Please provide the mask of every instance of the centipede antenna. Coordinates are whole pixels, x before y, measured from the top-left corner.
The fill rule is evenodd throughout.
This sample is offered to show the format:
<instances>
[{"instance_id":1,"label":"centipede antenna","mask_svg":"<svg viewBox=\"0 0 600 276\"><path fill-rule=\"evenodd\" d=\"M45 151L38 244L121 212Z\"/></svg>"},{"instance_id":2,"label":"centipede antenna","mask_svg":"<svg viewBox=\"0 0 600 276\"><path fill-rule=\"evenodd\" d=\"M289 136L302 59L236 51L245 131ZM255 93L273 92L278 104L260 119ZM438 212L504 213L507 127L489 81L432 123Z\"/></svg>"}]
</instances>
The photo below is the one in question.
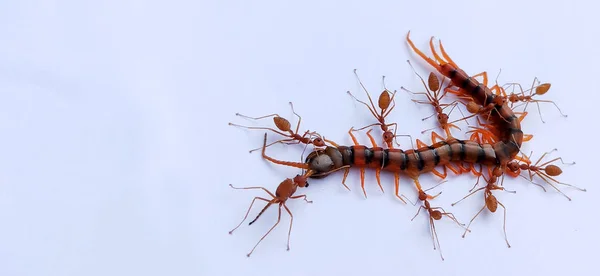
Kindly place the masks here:
<instances>
[{"instance_id":1,"label":"centipede antenna","mask_svg":"<svg viewBox=\"0 0 600 276\"><path fill-rule=\"evenodd\" d=\"M264 138L264 140L262 152L262 157L267 160L273 163L277 164L282 165L299 168L302 169L308 169L310 165L303 163L284 161L278 160L266 155L265 150L266 149L267 133L265 133Z\"/></svg>"}]
</instances>

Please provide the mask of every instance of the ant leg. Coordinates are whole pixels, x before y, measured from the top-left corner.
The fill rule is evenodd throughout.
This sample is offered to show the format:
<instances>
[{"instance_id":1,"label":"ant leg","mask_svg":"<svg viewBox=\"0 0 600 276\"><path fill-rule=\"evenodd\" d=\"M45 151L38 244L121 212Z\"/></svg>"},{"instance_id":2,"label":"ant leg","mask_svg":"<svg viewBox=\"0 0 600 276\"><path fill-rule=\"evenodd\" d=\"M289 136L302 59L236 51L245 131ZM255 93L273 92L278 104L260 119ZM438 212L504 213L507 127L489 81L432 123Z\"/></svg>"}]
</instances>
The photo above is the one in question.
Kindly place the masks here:
<instances>
[{"instance_id":1,"label":"ant leg","mask_svg":"<svg viewBox=\"0 0 600 276\"><path fill-rule=\"evenodd\" d=\"M240 227L242 223L246 220L253 205L257 199L265 201L270 203L271 201L264 198L259 197L255 197L252 201L242 221L234 228L230 231L229 230L229 234L232 234L236 229Z\"/></svg>"},{"instance_id":2,"label":"ant leg","mask_svg":"<svg viewBox=\"0 0 600 276\"><path fill-rule=\"evenodd\" d=\"M462 236L464 238L465 238L467 231L468 230L469 230L471 224L474 220L486 207L485 203L484 205L479 211L471 220L467 226L466 230L465 231Z\"/></svg>"},{"instance_id":3,"label":"ant leg","mask_svg":"<svg viewBox=\"0 0 600 276\"><path fill-rule=\"evenodd\" d=\"M287 248L288 252L290 249L290 240L292 228L293 222L293 216L291 212L285 204L286 203L282 203L283 206L290 216L290 225L288 233Z\"/></svg>"},{"instance_id":4,"label":"ant leg","mask_svg":"<svg viewBox=\"0 0 600 276\"><path fill-rule=\"evenodd\" d=\"M276 196L268 190L266 188L262 187L234 187L232 184L228 185L234 189L261 189L268 193L271 197L276 198Z\"/></svg>"},{"instance_id":5,"label":"ant leg","mask_svg":"<svg viewBox=\"0 0 600 276\"><path fill-rule=\"evenodd\" d=\"M430 223L430 230L432 234L432 237L434 246L434 250L436 250L436 244L437 242L437 247L439 250L442 261L444 260L442 252L440 242L439 244L439 239L437 236L437 232L435 228L435 224L433 219L430 215L429 219Z\"/></svg>"},{"instance_id":6,"label":"ant leg","mask_svg":"<svg viewBox=\"0 0 600 276\"><path fill-rule=\"evenodd\" d=\"M232 123L229 123L229 125L238 127L243 128L249 129L262 130L269 130L274 132L285 137L290 137L290 135L288 134L283 133L272 128L262 127L252 127L244 126Z\"/></svg>"},{"instance_id":7,"label":"ant leg","mask_svg":"<svg viewBox=\"0 0 600 276\"><path fill-rule=\"evenodd\" d=\"M305 195L297 195L299 196L294 196L288 197L292 199L297 199L301 198L308 203L313 203L313 201L307 200L307 196Z\"/></svg>"},{"instance_id":8,"label":"ant leg","mask_svg":"<svg viewBox=\"0 0 600 276\"><path fill-rule=\"evenodd\" d=\"M265 147L269 147L275 144L280 143L289 145L294 144L300 144L301 142L297 140L293 139L283 139L285 140L281 140L273 142L265 146ZM253 149L248 152L251 153L258 150L262 149L262 147L258 147L258 148Z\"/></svg>"},{"instance_id":9,"label":"ant leg","mask_svg":"<svg viewBox=\"0 0 600 276\"><path fill-rule=\"evenodd\" d=\"M418 210L416 214L415 215L411 220L412 221L417 217L420 212L421 209L426 209L425 207L421 205Z\"/></svg>"},{"instance_id":10,"label":"ant leg","mask_svg":"<svg viewBox=\"0 0 600 276\"><path fill-rule=\"evenodd\" d=\"M453 206L457 204L463 200L467 198L472 195L481 190L483 190L487 187L481 187L476 190L471 192L467 195L458 201L451 204L451 206Z\"/></svg>"},{"instance_id":11,"label":"ant leg","mask_svg":"<svg viewBox=\"0 0 600 276\"><path fill-rule=\"evenodd\" d=\"M507 237L506 228L506 209L504 205L502 203L498 202L498 203L504 210L504 218L503 227L505 238L505 240L509 249L511 246L508 241Z\"/></svg>"},{"instance_id":12,"label":"ant leg","mask_svg":"<svg viewBox=\"0 0 600 276\"><path fill-rule=\"evenodd\" d=\"M280 203L278 210L279 210L278 214L278 218L277 221L270 229L258 242L254 247L247 255L247 257L251 257L250 256L263 239L277 226L280 221L281 217L281 207L282 205Z\"/></svg>"}]
</instances>

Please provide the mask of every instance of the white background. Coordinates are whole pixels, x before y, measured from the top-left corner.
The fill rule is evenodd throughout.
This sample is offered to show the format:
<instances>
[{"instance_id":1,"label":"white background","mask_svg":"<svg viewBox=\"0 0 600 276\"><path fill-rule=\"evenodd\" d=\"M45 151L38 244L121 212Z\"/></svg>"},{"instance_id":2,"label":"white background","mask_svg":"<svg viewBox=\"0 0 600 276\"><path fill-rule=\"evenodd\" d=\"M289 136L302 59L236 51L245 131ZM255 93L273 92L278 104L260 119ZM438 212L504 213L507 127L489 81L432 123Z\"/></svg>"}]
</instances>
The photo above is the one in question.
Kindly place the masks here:
<instances>
[{"instance_id":1,"label":"white background","mask_svg":"<svg viewBox=\"0 0 600 276\"><path fill-rule=\"evenodd\" d=\"M0 275L312 275L427 274L431 275L592 274L598 253L597 182L596 110L598 101L598 16L590 1L309 1L293 4L273 1L1 1L0 10ZM563 188L571 203L547 185L548 193L522 179L506 179L505 186L517 194L495 193L508 209L507 229L512 248L507 248L502 234L502 212L481 215L472 225L473 232L463 239L461 228L446 219L436 223L445 261L433 249L425 213L410 222L418 207L401 204L393 195L392 177L384 175L385 195L378 190L372 170L367 173L368 199L364 200L356 170L348 177L349 192L340 184L341 174L311 181L311 186L302 190L314 204L296 200L287 203L295 216L290 252L285 250L289 217L282 213L282 222L248 259L246 254L277 219L274 207L250 227L245 224L232 235L227 232L241 220L253 196L265 196L261 191L232 190L228 185L245 186L262 185L273 191L278 183L300 171L270 164L246 151L261 145L263 132L228 127L228 122L273 126L270 120L254 123L235 116L236 112L254 116L276 113L291 119L290 100L303 117L302 130L316 130L336 142L350 144L347 130L374 122L369 112L346 94L347 89L365 99L352 72L354 68L374 96L380 91L383 74L388 88L423 89L405 61L410 58L423 76L432 70L409 51L404 38L409 29L418 48L425 49L430 35L441 39L453 59L470 74L487 71L492 83L501 68L499 83L518 82L529 85L535 76L553 86L543 98L556 101L569 118L563 118L551 104L542 104L543 124L534 105L523 124L524 132L536 135L522 150L535 156L557 147L556 155L578 164L564 167L560 180L587 188L587 193ZM452 176L434 191L445 191L432 205L445 207L466 224L483 204L481 193L452 208L449 204L464 196L475 180L472 176ZM413 104L406 93L398 93L397 106L387 120L400 123L399 131L430 142L420 131L435 125L432 120L420 121L431 113L431 107ZM267 151L280 159L298 161L302 146L274 146ZM414 186L403 177L400 190L414 201L416 196ZM440 180L423 175L422 184L428 188ZM368 144L365 134L358 134L360 142ZM256 205L251 218L263 207Z\"/></svg>"}]
</instances>

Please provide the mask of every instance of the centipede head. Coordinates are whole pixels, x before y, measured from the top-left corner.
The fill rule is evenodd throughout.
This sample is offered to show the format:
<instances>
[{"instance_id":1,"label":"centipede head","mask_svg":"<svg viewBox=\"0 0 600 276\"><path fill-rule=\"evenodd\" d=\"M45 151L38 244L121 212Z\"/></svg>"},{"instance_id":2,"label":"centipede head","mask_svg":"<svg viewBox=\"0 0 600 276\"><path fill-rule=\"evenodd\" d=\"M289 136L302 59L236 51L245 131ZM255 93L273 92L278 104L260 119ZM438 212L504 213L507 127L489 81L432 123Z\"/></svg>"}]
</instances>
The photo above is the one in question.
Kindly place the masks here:
<instances>
[{"instance_id":1,"label":"centipede head","mask_svg":"<svg viewBox=\"0 0 600 276\"><path fill-rule=\"evenodd\" d=\"M309 154L305 159L305 163L309 165L309 169L315 173L310 178L322 178L326 176L329 172L335 169L336 165L331 155L331 150L327 150L332 147L328 147L324 149L316 149ZM341 161L341 153L339 157Z\"/></svg>"}]
</instances>

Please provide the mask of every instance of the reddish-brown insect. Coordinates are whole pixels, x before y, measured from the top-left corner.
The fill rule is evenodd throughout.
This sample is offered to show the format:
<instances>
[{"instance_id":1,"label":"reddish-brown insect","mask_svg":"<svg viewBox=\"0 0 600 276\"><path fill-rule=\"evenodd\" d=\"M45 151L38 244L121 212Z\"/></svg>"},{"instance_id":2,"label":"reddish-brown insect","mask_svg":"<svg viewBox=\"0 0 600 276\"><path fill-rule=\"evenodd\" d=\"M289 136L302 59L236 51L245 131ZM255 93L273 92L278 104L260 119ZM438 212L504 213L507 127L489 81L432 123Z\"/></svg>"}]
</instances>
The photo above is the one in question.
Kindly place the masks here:
<instances>
[{"instance_id":1,"label":"reddish-brown insect","mask_svg":"<svg viewBox=\"0 0 600 276\"><path fill-rule=\"evenodd\" d=\"M235 189L263 189L272 199L268 199L260 197L255 197L252 201L242 221L233 229L228 233L231 234L246 220L253 205L256 200L261 200L267 202L267 204L260 212L255 219L248 224L251 225L272 205L276 203L279 207L278 217L277 221L261 239L257 243L247 255L249 257L260 243L278 224L281 218L281 208L283 207L291 217L287 243L287 250L290 250L290 241L293 219L292 213L285 204L288 199L304 199L307 203L312 203L312 201L307 200L305 195L301 195L293 196L298 187L308 187L309 185L307 179L312 175L313 171L309 171L301 175L297 175L296 177L286 179L280 183L276 190L275 194L272 193L264 187L251 187L237 188L230 184L231 187ZM263 155L266 147L266 133L265 136L263 148Z\"/></svg>"},{"instance_id":2,"label":"reddish-brown insect","mask_svg":"<svg viewBox=\"0 0 600 276\"><path fill-rule=\"evenodd\" d=\"M522 86L518 83L509 83L504 86L513 86L513 90L512 93L507 95L503 88L501 95L507 99L511 104L512 109L515 103L521 102L525 105L524 109L525 111L529 103L536 103L541 120L544 124L545 122L542 117L541 110L539 104L540 102L544 102L551 103L557 108L562 117L567 117L558 106L554 101L546 100L540 100L532 98L537 95L543 95L547 93L551 87L551 83L546 83L540 84L536 86L536 82L539 83L539 81L536 76L533 81L531 88L527 90L523 90ZM514 93L514 87L519 87L520 93ZM525 94L526 91L530 91L528 95Z\"/></svg>"},{"instance_id":3,"label":"reddish-brown insect","mask_svg":"<svg viewBox=\"0 0 600 276\"><path fill-rule=\"evenodd\" d=\"M450 130L452 127L460 130L460 128L452 123L447 122L451 113L458 104L458 100L445 104L439 103L448 91L441 92L444 84L444 78L441 83L437 76L432 71L429 75L427 85L424 80L416 71L408 59L407 61L414 73L418 76L426 90L426 92L413 92L403 87L401 89L414 95L424 95L427 97L427 101L418 100L412 99L413 102L421 104L431 104L435 111L432 115L422 119L424 121L434 116L436 116L440 128L442 128L445 132L447 137L452 137ZM452 107L447 115L443 110L449 107ZM421 132L424 133L433 129L428 129Z\"/></svg>"},{"instance_id":4,"label":"reddish-brown insect","mask_svg":"<svg viewBox=\"0 0 600 276\"><path fill-rule=\"evenodd\" d=\"M503 227L505 238L506 243L509 248L511 247L508 241L506 231L506 209L504 205L500 202L497 199L492 193L493 190L502 190L511 193L515 193L515 191L509 191L502 187L495 184L498 178L503 175L499 167L495 167L492 171L492 175L491 175L489 180L485 179L488 183L485 187L481 187L470 193L464 197L460 200L452 204L453 206L472 195L481 190L484 190L484 205L476 214L471 220L467 226L467 230L464 231L463 238L464 238L471 224L475 219L483 210L487 208L490 212L494 213L497 209L499 204L503 208L504 212L504 220Z\"/></svg>"},{"instance_id":5,"label":"reddish-brown insect","mask_svg":"<svg viewBox=\"0 0 600 276\"><path fill-rule=\"evenodd\" d=\"M321 147L326 146L325 141L318 133L307 131L302 135L299 134L299 129L301 121L301 116L294 111L293 105L290 101L290 104L292 111L298 118L298 122L295 131L292 130L290 122L277 114L272 114L259 117L251 117L236 113L237 116L243 117L248 119L257 120L272 117L275 125L279 130L279 131L272 128L262 127L253 127L243 126L231 123L228 124L230 125L250 129L269 130L289 138L276 141L266 146L267 147L277 143L290 144L297 144L302 143L307 144L312 144L317 147ZM261 149L261 147L249 151L252 152Z\"/></svg>"},{"instance_id":6,"label":"reddish-brown insect","mask_svg":"<svg viewBox=\"0 0 600 276\"><path fill-rule=\"evenodd\" d=\"M518 176L522 170L527 170L529 174L529 181L543 188L542 186L532 181L535 174L551 186L570 201L572 199L565 194L556 186L552 183L568 186L585 192L586 190L573 185L564 183L557 181L554 177L562 174L562 169L552 163L560 160L562 164L569 165L574 165L576 162L566 163L564 162L561 157L555 158L549 161L539 164L545 156L557 150L558 149L553 149L551 152L546 152L540 157L536 163L532 165L528 162L520 163L516 161L512 161L507 164L509 171ZM530 161L529 157L526 159ZM529 155L533 154L533 152Z\"/></svg>"},{"instance_id":7,"label":"reddish-brown insect","mask_svg":"<svg viewBox=\"0 0 600 276\"><path fill-rule=\"evenodd\" d=\"M380 109L380 112L375 111L377 110L371 98L369 93L358 76L355 68L354 73L364 91L366 93L370 103L370 105L365 102L358 99L349 91L346 92L358 102L366 106L374 117L376 118L378 122L355 130L362 130L371 127L375 126L379 126L383 132L382 134L384 143L389 147L387 148L393 148L393 140L397 137L396 133L397 127L397 123L386 124L385 119L390 113L394 109L395 105L394 99L396 92L391 92L385 88L379 97L378 101L378 105ZM393 126L394 128L394 132L389 128Z\"/></svg>"},{"instance_id":8,"label":"reddish-brown insect","mask_svg":"<svg viewBox=\"0 0 600 276\"><path fill-rule=\"evenodd\" d=\"M428 213L430 225L430 229L432 237L433 245L434 250L439 249L441 259L444 260L439 240L437 236L434 220L441 220L442 217L445 216L449 218L455 222L460 226L464 228L464 224L460 223L452 213L447 212L441 207L432 207L427 199L432 199L438 196L441 192L434 196L429 195L424 191L420 189L418 199L424 203L420 206L417 212L411 221L419 214L421 209L425 209ZM466 229L467 232L471 230Z\"/></svg>"}]
</instances>

